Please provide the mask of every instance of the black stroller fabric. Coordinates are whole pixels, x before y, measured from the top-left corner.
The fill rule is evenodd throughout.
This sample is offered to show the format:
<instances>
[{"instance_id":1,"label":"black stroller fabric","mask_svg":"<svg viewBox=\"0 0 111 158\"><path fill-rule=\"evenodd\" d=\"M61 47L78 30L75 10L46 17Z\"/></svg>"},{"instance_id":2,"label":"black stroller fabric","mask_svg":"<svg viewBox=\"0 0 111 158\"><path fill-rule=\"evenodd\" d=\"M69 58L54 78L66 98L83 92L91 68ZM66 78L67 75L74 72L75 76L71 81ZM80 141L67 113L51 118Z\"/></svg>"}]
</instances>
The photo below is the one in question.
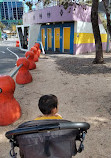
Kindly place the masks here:
<instances>
[{"instance_id":1,"label":"black stroller fabric","mask_svg":"<svg viewBox=\"0 0 111 158\"><path fill-rule=\"evenodd\" d=\"M49 131L39 133L35 133L19 135L16 136L16 141L20 150L20 154L21 158L70 158L73 156L71 155L76 155L77 151L76 146L76 137L79 133L80 132L76 129L69 129L65 130ZM69 122L71 121L61 120L40 120L38 121L37 120L33 121L27 122L19 126L18 128L31 127L38 125L45 124L61 122Z\"/></svg>"}]
</instances>

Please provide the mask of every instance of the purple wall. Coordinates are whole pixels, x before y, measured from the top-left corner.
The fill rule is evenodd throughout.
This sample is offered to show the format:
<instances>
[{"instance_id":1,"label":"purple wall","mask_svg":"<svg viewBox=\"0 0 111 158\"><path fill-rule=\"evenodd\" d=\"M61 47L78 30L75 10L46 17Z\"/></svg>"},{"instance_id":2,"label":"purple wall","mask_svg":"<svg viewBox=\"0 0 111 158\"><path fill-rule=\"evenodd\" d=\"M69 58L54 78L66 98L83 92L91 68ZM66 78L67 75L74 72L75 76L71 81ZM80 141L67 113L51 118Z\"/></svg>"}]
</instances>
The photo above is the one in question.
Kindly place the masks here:
<instances>
[{"instance_id":1,"label":"purple wall","mask_svg":"<svg viewBox=\"0 0 111 158\"><path fill-rule=\"evenodd\" d=\"M91 52L95 51L95 43L89 43L85 44L74 44L74 54L81 54L89 52ZM106 43L105 42L103 43L102 44L103 49L105 52L106 48Z\"/></svg>"},{"instance_id":2,"label":"purple wall","mask_svg":"<svg viewBox=\"0 0 111 158\"><path fill-rule=\"evenodd\" d=\"M27 24L43 23L54 22L71 21L81 21L90 22L91 7L78 5L74 4L74 5L69 7L65 10L62 5L61 7L58 6L50 7L34 11L28 12L30 13L25 13L23 16L23 21L24 25Z\"/></svg>"}]
</instances>

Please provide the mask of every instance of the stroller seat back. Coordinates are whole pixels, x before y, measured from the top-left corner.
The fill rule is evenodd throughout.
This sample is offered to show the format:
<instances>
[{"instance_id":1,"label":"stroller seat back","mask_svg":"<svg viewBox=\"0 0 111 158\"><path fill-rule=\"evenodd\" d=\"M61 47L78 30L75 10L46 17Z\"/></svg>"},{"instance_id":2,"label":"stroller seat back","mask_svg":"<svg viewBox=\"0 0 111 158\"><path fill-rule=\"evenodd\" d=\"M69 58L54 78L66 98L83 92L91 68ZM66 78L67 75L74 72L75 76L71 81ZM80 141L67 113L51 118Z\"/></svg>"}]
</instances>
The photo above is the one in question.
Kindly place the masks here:
<instances>
[{"instance_id":1,"label":"stroller seat back","mask_svg":"<svg viewBox=\"0 0 111 158\"><path fill-rule=\"evenodd\" d=\"M21 158L71 158L72 156L77 154L76 144L76 140L81 140L82 137L80 136L83 136L83 132L87 133L87 129L91 126L87 123L73 123L69 121L65 120L40 120L38 121L37 120L33 121L27 122L21 125L16 129L12 131L10 131L6 133L6 137L11 140L13 138L14 145L19 147L20 150L20 154Z\"/></svg>"}]
</instances>

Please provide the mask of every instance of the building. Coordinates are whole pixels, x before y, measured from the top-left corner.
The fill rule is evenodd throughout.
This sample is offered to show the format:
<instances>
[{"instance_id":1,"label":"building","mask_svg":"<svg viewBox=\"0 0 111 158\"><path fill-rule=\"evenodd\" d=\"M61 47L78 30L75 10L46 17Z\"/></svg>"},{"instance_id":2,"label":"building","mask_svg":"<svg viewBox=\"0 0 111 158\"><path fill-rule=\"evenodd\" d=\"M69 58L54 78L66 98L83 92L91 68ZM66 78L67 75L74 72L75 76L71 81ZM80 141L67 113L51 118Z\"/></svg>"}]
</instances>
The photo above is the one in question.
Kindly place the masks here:
<instances>
[{"instance_id":1,"label":"building","mask_svg":"<svg viewBox=\"0 0 111 158\"><path fill-rule=\"evenodd\" d=\"M23 2L18 0L0 0L0 21L7 26L10 26L12 24L22 24L23 8Z\"/></svg>"},{"instance_id":2,"label":"building","mask_svg":"<svg viewBox=\"0 0 111 158\"><path fill-rule=\"evenodd\" d=\"M77 54L81 54L83 53L95 51L95 42L92 27L91 18L90 20L91 14L91 7L90 7L86 5L82 5L77 3L73 3L73 5L68 7L67 9L64 9L63 6L53 6L29 12L24 14L23 19L23 24L24 28L28 27L27 31L29 35L29 44L27 48L31 49L30 48L32 44L32 47L35 41L42 41L44 47L46 51L49 51L63 53L68 53L76 55ZM104 50L106 50L107 35L105 30L101 22L102 21L99 21L99 25L101 34L103 49ZM18 31L18 33L21 32L20 35L21 39L23 39L22 33L22 31ZM31 42L34 41L30 45L30 40ZM34 27L33 28L33 29L30 28ZM26 30L25 32L23 34L25 34Z\"/></svg>"}]
</instances>

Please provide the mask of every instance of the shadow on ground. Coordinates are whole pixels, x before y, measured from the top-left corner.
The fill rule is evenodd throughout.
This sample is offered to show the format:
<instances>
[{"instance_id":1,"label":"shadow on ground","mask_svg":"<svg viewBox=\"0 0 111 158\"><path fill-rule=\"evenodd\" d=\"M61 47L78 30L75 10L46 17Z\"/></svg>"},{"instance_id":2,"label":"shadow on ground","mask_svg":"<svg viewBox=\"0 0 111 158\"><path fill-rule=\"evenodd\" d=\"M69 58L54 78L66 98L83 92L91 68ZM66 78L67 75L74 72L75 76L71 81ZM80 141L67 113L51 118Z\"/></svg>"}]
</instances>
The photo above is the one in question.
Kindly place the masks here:
<instances>
[{"instance_id":1,"label":"shadow on ground","mask_svg":"<svg viewBox=\"0 0 111 158\"><path fill-rule=\"evenodd\" d=\"M109 93L105 96L101 96L101 105L103 105L103 107L107 110L110 115L111 115L111 93ZM104 105L104 103L105 103L105 104Z\"/></svg>"},{"instance_id":2,"label":"shadow on ground","mask_svg":"<svg viewBox=\"0 0 111 158\"><path fill-rule=\"evenodd\" d=\"M56 63L62 71L67 72L65 73L70 73L74 75L87 74L87 75L96 74L102 74L111 73L111 57L107 58L104 59L105 63L106 64L92 64L92 62L94 59L95 58L90 58L86 57L88 58L72 57L63 58L65 57L59 57L51 56L56 59Z\"/></svg>"}]
</instances>

